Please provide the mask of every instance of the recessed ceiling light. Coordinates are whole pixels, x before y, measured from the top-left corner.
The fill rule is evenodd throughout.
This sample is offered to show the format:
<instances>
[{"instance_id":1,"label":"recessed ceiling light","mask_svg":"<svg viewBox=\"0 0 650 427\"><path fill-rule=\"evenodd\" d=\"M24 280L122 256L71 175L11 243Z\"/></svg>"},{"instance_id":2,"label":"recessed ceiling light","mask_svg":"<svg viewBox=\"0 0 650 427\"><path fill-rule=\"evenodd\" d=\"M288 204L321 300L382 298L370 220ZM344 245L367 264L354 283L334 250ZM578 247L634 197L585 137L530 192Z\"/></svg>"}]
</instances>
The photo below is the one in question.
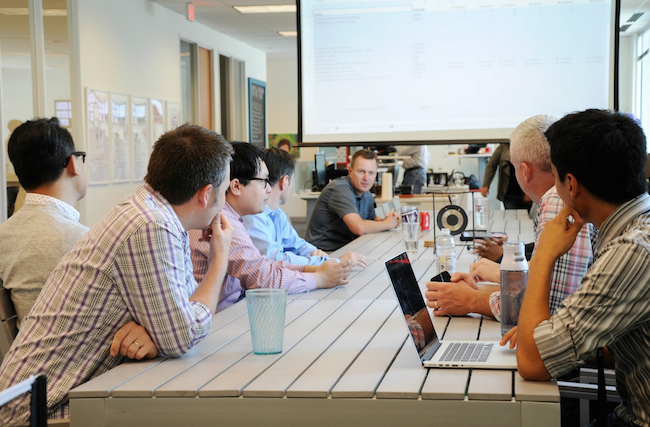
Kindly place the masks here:
<instances>
[{"instance_id":1,"label":"recessed ceiling light","mask_svg":"<svg viewBox=\"0 0 650 427\"><path fill-rule=\"evenodd\" d=\"M296 13L296 5L260 5L258 6L233 6L233 8L242 13L248 14L249 13Z\"/></svg>"},{"instance_id":2,"label":"recessed ceiling light","mask_svg":"<svg viewBox=\"0 0 650 427\"><path fill-rule=\"evenodd\" d=\"M283 36L290 37L296 37L297 35L297 31L279 31L278 33Z\"/></svg>"},{"instance_id":3,"label":"recessed ceiling light","mask_svg":"<svg viewBox=\"0 0 650 427\"><path fill-rule=\"evenodd\" d=\"M0 15L23 16L27 16L29 13L28 8L0 8ZM43 16L67 16L67 9L43 9Z\"/></svg>"}]
</instances>

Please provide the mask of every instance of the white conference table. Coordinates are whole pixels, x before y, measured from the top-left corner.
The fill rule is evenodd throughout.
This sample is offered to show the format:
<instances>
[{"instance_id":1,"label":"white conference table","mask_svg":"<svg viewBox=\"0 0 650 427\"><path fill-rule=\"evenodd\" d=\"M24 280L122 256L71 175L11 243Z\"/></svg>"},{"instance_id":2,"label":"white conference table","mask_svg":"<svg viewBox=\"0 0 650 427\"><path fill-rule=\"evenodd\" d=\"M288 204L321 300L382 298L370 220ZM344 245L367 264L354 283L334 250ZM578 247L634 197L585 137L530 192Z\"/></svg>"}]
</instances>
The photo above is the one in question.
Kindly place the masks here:
<instances>
[{"instance_id":1,"label":"white conference table","mask_svg":"<svg viewBox=\"0 0 650 427\"><path fill-rule=\"evenodd\" d=\"M384 271L383 261L403 251L401 232L397 230L360 237L332 255L354 250L366 254L370 264L365 270L354 271L348 286L290 296L287 308L283 353L275 355L256 355L252 352L245 300L215 315L210 335L181 358L171 359L160 357L149 361L127 362L75 389L70 392L71 426L174 426L207 423L222 425L372 425L447 426L470 425L493 426L560 426L559 390L555 382L528 382L510 370L423 369L414 347L407 339L408 331ZM439 335L455 339L500 339L500 327L496 321L474 317L434 318ZM414 270L423 290L427 279L436 274L433 249L421 246L411 258ZM466 270L475 257L459 246L458 270ZM528 233L529 221L510 218L510 228L517 221L522 232ZM422 240L431 240L434 234L430 231L421 235Z\"/></svg>"}]
</instances>

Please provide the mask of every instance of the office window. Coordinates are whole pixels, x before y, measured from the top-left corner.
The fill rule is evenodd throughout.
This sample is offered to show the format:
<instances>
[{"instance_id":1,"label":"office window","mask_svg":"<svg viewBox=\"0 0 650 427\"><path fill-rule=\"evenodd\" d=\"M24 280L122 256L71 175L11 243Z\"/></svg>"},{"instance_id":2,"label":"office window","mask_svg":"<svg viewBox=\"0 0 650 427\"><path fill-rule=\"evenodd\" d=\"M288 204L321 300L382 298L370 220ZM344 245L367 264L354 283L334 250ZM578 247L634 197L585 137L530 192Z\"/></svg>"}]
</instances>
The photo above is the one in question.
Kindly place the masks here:
<instances>
[{"instance_id":1,"label":"office window","mask_svg":"<svg viewBox=\"0 0 650 427\"><path fill-rule=\"evenodd\" d=\"M637 47L636 51L637 63L636 96L635 115L640 119L643 128L647 134L650 130L650 58L648 54L650 46L650 29L646 30L637 37ZM648 149L650 153L650 145Z\"/></svg>"}]
</instances>

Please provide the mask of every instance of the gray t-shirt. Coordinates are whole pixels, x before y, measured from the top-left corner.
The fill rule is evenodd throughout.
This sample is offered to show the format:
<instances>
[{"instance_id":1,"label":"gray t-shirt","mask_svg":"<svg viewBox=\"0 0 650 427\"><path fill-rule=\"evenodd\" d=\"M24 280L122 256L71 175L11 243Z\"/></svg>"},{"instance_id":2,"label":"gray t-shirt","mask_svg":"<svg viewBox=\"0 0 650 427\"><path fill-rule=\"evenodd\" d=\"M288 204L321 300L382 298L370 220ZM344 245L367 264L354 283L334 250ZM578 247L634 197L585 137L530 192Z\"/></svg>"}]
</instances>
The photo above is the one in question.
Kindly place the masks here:
<instances>
[{"instance_id":1,"label":"gray t-shirt","mask_svg":"<svg viewBox=\"0 0 650 427\"><path fill-rule=\"evenodd\" d=\"M321 249L327 252L335 251L358 237L346 225L342 218L349 213L357 213L365 220L375 220L374 200L372 195L367 191L360 196L354 191L348 176L334 179L323 190L316 203L307 228L306 240Z\"/></svg>"}]
</instances>

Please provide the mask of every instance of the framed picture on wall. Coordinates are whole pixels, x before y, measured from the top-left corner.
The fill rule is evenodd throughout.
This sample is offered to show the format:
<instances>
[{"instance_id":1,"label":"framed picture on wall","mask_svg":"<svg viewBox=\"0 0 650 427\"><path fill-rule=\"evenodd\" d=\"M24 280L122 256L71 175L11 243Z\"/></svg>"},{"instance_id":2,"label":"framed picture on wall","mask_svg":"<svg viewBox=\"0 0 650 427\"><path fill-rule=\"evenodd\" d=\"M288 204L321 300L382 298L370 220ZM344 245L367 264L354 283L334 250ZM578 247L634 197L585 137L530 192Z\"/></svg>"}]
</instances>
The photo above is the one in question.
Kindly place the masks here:
<instances>
[{"instance_id":1,"label":"framed picture on wall","mask_svg":"<svg viewBox=\"0 0 650 427\"><path fill-rule=\"evenodd\" d=\"M109 92L86 88L86 120L87 138L86 143L88 175L88 185L101 184L106 184L110 182L110 169L111 161L110 157L109 124Z\"/></svg>"},{"instance_id":2,"label":"framed picture on wall","mask_svg":"<svg viewBox=\"0 0 650 427\"><path fill-rule=\"evenodd\" d=\"M167 131L166 118L166 108L165 106L166 102L162 100L151 98L150 101L150 114L152 127L151 132L151 141L152 149L158 139Z\"/></svg>"},{"instance_id":3,"label":"framed picture on wall","mask_svg":"<svg viewBox=\"0 0 650 427\"><path fill-rule=\"evenodd\" d=\"M131 128L130 113L129 96L124 94L111 93L111 133L112 155L113 164L112 169L112 182L127 182L131 180Z\"/></svg>"},{"instance_id":4,"label":"framed picture on wall","mask_svg":"<svg viewBox=\"0 0 650 427\"><path fill-rule=\"evenodd\" d=\"M249 102L249 141L263 150L266 146L266 83L252 78L248 78Z\"/></svg>"},{"instance_id":5,"label":"framed picture on wall","mask_svg":"<svg viewBox=\"0 0 650 427\"><path fill-rule=\"evenodd\" d=\"M182 124L181 110L181 104L176 102L167 102L167 131L175 129Z\"/></svg>"},{"instance_id":6,"label":"framed picture on wall","mask_svg":"<svg viewBox=\"0 0 650 427\"><path fill-rule=\"evenodd\" d=\"M150 151L151 141L149 117L148 98L131 96L132 139L133 154L132 173L133 181L142 181L146 174Z\"/></svg>"}]
</instances>

